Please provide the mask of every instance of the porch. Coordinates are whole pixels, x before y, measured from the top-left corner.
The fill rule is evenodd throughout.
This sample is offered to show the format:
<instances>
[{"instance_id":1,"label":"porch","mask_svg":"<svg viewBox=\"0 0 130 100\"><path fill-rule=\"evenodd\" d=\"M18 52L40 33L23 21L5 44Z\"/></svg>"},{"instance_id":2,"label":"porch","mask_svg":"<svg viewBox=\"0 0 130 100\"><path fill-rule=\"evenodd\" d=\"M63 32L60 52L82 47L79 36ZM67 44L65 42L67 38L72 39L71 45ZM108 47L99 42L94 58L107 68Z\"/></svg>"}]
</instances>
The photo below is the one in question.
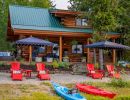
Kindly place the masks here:
<instances>
[{"instance_id":1,"label":"porch","mask_svg":"<svg viewBox=\"0 0 130 100\"><path fill-rule=\"evenodd\" d=\"M93 60L94 56L93 49L85 48L84 49L84 45L90 44L89 37L85 38L73 37L62 37L64 36L56 37L49 37L51 36L45 37L40 37L36 36L39 38L53 42L58 44L58 46L45 46L41 47L35 46L32 47L32 60L35 61L39 60L42 61L53 62L53 60L57 60L67 62L86 62L93 63L94 59ZM17 47L18 55L19 56L23 58L27 61L29 60L29 46L19 46ZM114 63L116 59L116 55L115 50L108 50L110 51L106 54L105 55L105 63L109 63L113 62ZM96 49L97 54L96 52L97 61L98 61L99 51L100 50ZM49 61L48 60L49 58Z\"/></svg>"}]
</instances>

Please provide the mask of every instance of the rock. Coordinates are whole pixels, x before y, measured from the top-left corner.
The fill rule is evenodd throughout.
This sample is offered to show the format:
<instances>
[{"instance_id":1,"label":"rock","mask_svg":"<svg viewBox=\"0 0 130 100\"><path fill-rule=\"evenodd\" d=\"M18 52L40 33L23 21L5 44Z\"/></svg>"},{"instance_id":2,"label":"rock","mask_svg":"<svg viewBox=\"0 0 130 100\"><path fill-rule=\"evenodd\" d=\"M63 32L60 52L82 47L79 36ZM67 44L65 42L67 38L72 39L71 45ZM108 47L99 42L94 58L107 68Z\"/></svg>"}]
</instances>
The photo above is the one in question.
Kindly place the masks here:
<instances>
[{"instance_id":1,"label":"rock","mask_svg":"<svg viewBox=\"0 0 130 100\"><path fill-rule=\"evenodd\" d=\"M86 69L86 63L75 63L72 67L73 74L82 74L87 72Z\"/></svg>"}]
</instances>

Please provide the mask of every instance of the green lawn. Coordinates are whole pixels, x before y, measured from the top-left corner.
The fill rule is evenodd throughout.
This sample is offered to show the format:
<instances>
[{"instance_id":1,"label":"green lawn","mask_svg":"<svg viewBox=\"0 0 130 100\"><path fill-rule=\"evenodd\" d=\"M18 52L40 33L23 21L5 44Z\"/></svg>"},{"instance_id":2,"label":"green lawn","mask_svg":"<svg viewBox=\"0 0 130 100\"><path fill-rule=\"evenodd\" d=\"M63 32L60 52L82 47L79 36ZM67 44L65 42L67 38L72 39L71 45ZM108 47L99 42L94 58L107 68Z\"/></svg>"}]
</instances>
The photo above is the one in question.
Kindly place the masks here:
<instances>
[{"instance_id":1,"label":"green lawn","mask_svg":"<svg viewBox=\"0 0 130 100\"><path fill-rule=\"evenodd\" d=\"M50 83L48 82L43 82L39 85L25 85L27 84L22 85L18 84L20 85L12 84L1 84L0 87L0 100L64 100L61 97L57 96L53 90L53 89ZM122 84L125 82L119 82L115 85L120 84L122 85L116 86L114 85L116 84L111 82L112 84L96 82L92 83L94 82L90 82L86 84L90 84L97 87L110 91L117 93L117 96L112 100L130 100L130 82L127 82L127 86L126 84ZM110 99L98 96L94 96L89 94L82 93L80 93L88 99L86 100L110 100ZM70 88L74 87L76 85L72 84L62 84L65 85Z\"/></svg>"}]
</instances>

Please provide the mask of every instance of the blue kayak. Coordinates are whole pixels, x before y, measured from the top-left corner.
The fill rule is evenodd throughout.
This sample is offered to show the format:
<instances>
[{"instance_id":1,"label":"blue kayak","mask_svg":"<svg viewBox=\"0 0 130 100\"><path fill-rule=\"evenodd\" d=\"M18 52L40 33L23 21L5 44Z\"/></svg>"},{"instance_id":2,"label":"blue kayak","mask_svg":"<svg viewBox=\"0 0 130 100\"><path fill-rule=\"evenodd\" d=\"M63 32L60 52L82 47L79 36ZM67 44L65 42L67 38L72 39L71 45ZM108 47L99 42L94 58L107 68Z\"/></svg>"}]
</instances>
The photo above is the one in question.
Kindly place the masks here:
<instances>
[{"instance_id":1,"label":"blue kayak","mask_svg":"<svg viewBox=\"0 0 130 100\"><path fill-rule=\"evenodd\" d=\"M69 89L65 87L61 86L58 84L54 82L52 82L52 84L54 88L54 89L58 95L62 97L66 100L87 100L85 98L78 93L74 93L70 94L69 91Z\"/></svg>"}]
</instances>

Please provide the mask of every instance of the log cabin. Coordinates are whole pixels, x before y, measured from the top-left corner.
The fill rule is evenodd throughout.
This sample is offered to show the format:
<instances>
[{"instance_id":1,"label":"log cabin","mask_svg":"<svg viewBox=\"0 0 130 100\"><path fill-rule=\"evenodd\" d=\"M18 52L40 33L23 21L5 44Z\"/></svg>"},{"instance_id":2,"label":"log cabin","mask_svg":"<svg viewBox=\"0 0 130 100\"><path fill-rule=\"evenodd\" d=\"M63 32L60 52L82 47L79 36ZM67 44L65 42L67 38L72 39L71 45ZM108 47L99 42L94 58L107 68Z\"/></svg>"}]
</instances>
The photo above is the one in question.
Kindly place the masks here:
<instances>
[{"instance_id":1,"label":"log cabin","mask_svg":"<svg viewBox=\"0 0 130 100\"><path fill-rule=\"evenodd\" d=\"M37 57L35 56L43 57L47 56L49 54L56 54L60 62L64 59L62 58L68 57L69 61L72 62L81 62L83 57L85 58L86 57L85 61L90 62L94 61L93 60L93 50L92 50L88 48L84 48L84 45L91 43L90 39L92 36L93 32L92 28L91 21L86 18L81 17L83 13L75 11L66 10L52 9L48 9L33 7L14 5L10 5L9 7L7 35L7 40L12 42L23 38L32 36L51 41L52 42L59 44L57 48L56 47L52 47L42 48L40 46L41 51L34 55L32 56ZM106 34L114 41L119 38L120 38L120 33L110 32ZM28 46L24 46L23 48L22 46L22 51L21 55L27 60L29 55ZM112 58L109 57L110 62L111 62L115 63L116 55L115 50L112 50ZM34 46L33 51L35 51L36 47L35 48ZM98 52L97 55L98 57Z\"/></svg>"}]
</instances>

